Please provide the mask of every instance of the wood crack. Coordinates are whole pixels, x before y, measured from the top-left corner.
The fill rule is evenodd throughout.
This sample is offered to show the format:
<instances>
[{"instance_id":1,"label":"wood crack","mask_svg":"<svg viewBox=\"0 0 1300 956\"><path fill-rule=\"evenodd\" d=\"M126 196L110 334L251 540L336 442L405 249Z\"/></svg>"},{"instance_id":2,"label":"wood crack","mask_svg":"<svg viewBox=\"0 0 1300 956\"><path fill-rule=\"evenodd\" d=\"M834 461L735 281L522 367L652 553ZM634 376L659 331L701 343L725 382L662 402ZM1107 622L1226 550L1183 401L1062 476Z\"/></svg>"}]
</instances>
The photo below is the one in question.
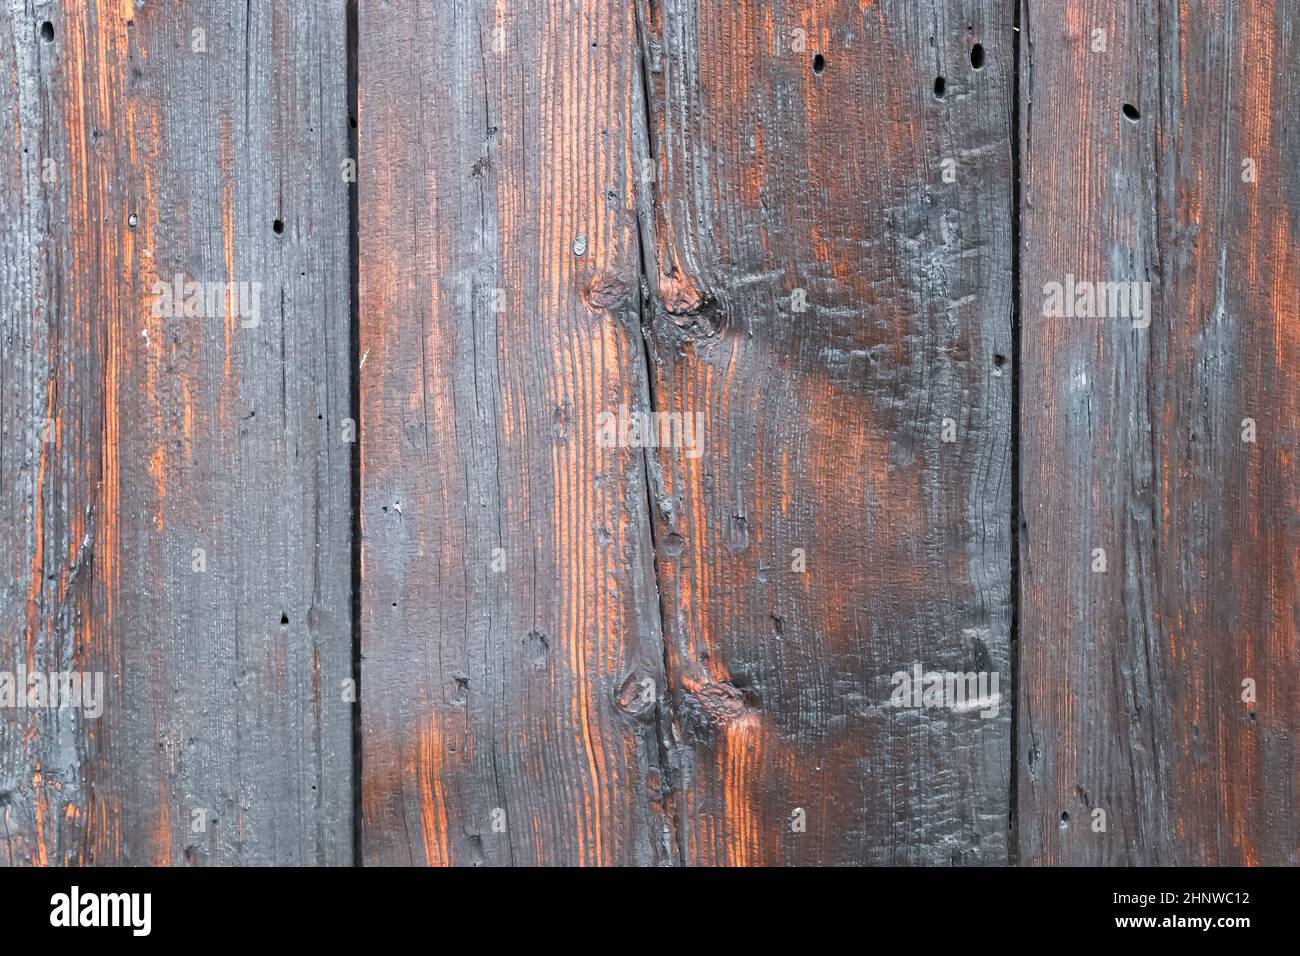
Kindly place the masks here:
<instances>
[{"instance_id":1,"label":"wood crack","mask_svg":"<svg viewBox=\"0 0 1300 956\"><path fill-rule=\"evenodd\" d=\"M650 277L657 272L653 189L647 189L645 172L654 169L655 153L653 146L653 105L649 58L650 26L653 22L653 0L637 5L637 33L643 130L634 140L642 173L635 181L638 228L639 295L637 301L645 380L644 398L651 413L659 411L660 403L655 383L652 345L656 288ZM657 600L658 629L661 643L664 688L656 695L655 730L658 749L661 801L673 831L677 865L686 865L685 843L676 791L680 782L674 768L672 736L677 725L675 682L671 668L662 579L659 563L658 517L661 511L656 502L652 476L660 472L659 463L652 461L650 447L642 447L648 525Z\"/></svg>"}]
</instances>

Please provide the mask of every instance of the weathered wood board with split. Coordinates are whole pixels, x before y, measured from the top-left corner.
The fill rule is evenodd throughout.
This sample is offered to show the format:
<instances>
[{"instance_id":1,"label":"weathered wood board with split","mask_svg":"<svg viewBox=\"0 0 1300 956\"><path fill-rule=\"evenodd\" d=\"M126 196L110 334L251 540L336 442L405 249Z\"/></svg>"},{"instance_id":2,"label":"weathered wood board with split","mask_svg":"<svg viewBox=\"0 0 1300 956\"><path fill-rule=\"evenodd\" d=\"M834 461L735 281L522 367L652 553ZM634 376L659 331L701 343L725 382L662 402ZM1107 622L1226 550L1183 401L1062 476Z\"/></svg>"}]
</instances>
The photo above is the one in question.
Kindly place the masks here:
<instances>
[{"instance_id":1,"label":"weathered wood board with split","mask_svg":"<svg viewBox=\"0 0 1300 956\"><path fill-rule=\"evenodd\" d=\"M1300 131L1286 121L1300 89L1300 6L1293 0L568 0L286 0L274 3L6 0L0 8L0 865L1298 865L1297 423L1300 419Z\"/></svg>"},{"instance_id":2,"label":"weathered wood board with split","mask_svg":"<svg viewBox=\"0 0 1300 956\"><path fill-rule=\"evenodd\" d=\"M0 671L99 673L105 682L99 708L7 709L0 716L0 864L340 864L352 860L351 710L341 686L351 675L351 445L339 437L350 408L348 184L340 174L348 143L346 19L343 3L299 4L7 3L0 12L0 465Z\"/></svg>"},{"instance_id":3,"label":"weathered wood board with split","mask_svg":"<svg viewBox=\"0 0 1300 956\"><path fill-rule=\"evenodd\" d=\"M682 859L693 864L1006 863L1011 707L993 699L964 710L888 706L898 672L992 672L1009 693L1012 288L1011 10L998 3L749 3L672 1L649 6L646 54L654 167L643 214L654 405L699 426L697 449L661 449L651 456L652 497L672 692Z\"/></svg>"},{"instance_id":4,"label":"weathered wood board with split","mask_svg":"<svg viewBox=\"0 0 1300 956\"><path fill-rule=\"evenodd\" d=\"M914 668L1009 673L1012 31L1009 12L993 4L781 5L690 3L585 6L582 12L473 3L361 16L360 94L362 183L364 851L368 862L774 863L1007 862L1011 707L987 701L986 714L888 710L891 674Z\"/></svg>"}]
</instances>

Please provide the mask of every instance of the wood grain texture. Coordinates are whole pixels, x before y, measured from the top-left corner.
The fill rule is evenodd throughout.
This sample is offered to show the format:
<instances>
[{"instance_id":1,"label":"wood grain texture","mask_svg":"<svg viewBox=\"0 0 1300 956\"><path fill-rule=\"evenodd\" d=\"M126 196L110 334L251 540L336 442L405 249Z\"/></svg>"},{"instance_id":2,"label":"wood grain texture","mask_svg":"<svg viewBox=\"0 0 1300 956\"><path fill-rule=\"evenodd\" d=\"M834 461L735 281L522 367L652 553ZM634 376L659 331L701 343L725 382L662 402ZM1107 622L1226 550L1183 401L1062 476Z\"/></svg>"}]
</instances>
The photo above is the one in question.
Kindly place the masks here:
<instances>
[{"instance_id":1,"label":"wood grain texture","mask_svg":"<svg viewBox=\"0 0 1300 956\"><path fill-rule=\"evenodd\" d=\"M1023 171L1022 674L1019 746L1020 842L1025 863L1296 865L1300 831L1297 815L1297 578L1297 449L1300 391L1294 368L1300 331L1300 132L1291 120L1300 85L1296 3L1149 2L1145 0L1044 1L1024 6L1021 130ZM1045 283L1066 281L1067 273L1078 280L1151 282L1150 326L1142 328L1123 318L1050 318L1043 314ZM1242 701L1244 679L1257 682L1257 702ZM1247 418L1256 422L1257 441L1242 441ZM1093 571L1097 548L1106 549L1106 572ZM1257 181L1243 181L1247 158L1257 164ZM1092 828L1097 809L1106 813L1106 831ZM1096 50L1097 30L1105 30L1106 52Z\"/></svg>"},{"instance_id":2,"label":"wood grain texture","mask_svg":"<svg viewBox=\"0 0 1300 956\"><path fill-rule=\"evenodd\" d=\"M339 864L351 860L351 715L339 686L350 674L350 465L352 450L339 431L349 408L347 189L340 170L347 143L346 35L342 3L250 4L225 0L185 4L8 1L0 10L0 478L4 505L0 544L0 669L104 671L107 682L104 712L96 721L76 710L5 710L0 717L0 864ZM154 282L245 283L246 299L216 296L199 315L159 315ZM206 832L193 832L195 810L207 811Z\"/></svg>"},{"instance_id":3,"label":"wood grain texture","mask_svg":"<svg viewBox=\"0 0 1300 956\"><path fill-rule=\"evenodd\" d=\"M362 605L363 851L365 864L667 864L676 860L657 730L665 685L642 450L600 443L601 412L645 408L646 381L637 307L639 267L633 183L639 76L635 19L630 5L463 2L424 4L407 1L360 7L359 92L361 185Z\"/></svg>"},{"instance_id":4,"label":"wood grain texture","mask_svg":"<svg viewBox=\"0 0 1300 956\"><path fill-rule=\"evenodd\" d=\"M1300 864L1297 559L1300 297L1300 133L1289 119L1300 91L1300 0L328 0L248 1L0 0L0 864L683 865ZM8 676L37 670L105 674L104 713L6 704ZM921 671L997 675L987 700L894 708L897 674ZM155 309L175 278L217 286L197 311ZM361 703L347 693L360 654ZM633 415L665 416L629 433Z\"/></svg>"},{"instance_id":5,"label":"wood grain texture","mask_svg":"<svg viewBox=\"0 0 1300 956\"><path fill-rule=\"evenodd\" d=\"M683 858L688 864L994 864L1008 861L1010 698L995 714L890 708L892 675L920 663L927 671L998 672L1004 696L1010 679L1011 151L1012 10L994 2L736 2L732 0L656 0L642 8L656 178L643 203L657 408L703 422L702 450L658 449L652 460L654 515L673 699Z\"/></svg>"}]
</instances>

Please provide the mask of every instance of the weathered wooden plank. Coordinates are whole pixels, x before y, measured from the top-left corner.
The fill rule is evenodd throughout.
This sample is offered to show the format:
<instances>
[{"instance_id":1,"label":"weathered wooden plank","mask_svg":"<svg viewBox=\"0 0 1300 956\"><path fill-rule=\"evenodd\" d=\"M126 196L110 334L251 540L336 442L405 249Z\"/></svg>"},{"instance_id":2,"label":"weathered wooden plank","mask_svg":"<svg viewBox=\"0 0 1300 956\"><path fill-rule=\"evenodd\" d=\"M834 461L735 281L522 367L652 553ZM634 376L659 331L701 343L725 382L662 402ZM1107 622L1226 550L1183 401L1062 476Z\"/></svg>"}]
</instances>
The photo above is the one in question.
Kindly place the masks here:
<instances>
[{"instance_id":1,"label":"weathered wooden plank","mask_svg":"<svg viewBox=\"0 0 1300 956\"><path fill-rule=\"evenodd\" d=\"M656 408L701 424L701 446L658 450L652 487L680 770L682 854L689 864L1002 863L1008 858L1011 708L894 709L892 675L913 670L997 674L1005 696L1009 672L1012 10L995 2L736 2L732 0L656 0L645 8L655 181L647 223Z\"/></svg>"},{"instance_id":2,"label":"weathered wooden plank","mask_svg":"<svg viewBox=\"0 0 1300 956\"><path fill-rule=\"evenodd\" d=\"M600 413L645 406L644 355L636 309L639 269L633 183L639 67L634 12L624 3L498 5L479 0L424 5L408 1L360 9L360 279L361 283L363 856L365 864L617 864L674 862L670 815L663 806L657 721L663 666L642 450L601 444Z\"/></svg>"},{"instance_id":3,"label":"weathered wooden plank","mask_svg":"<svg viewBox=\"0 0 1300 956\"><path fill-rule=\"evenodd\" d=\"M1297 431L1300 385L1294 373L1300 324L1300 185L1300 130L1287 122L1300 89L1300 10L1294 2L1176 3L1141 0L1047 0L1024 5L1022 84L1023 239L1022 679L1019 745L1020 840L1024 862L1108 864L1296 864L1300 833L1297 817L1297 588ZM1150 307L1135 320L1109 304L1088 314L1086 292L1102 282L1150 283ZM1073 281L1074 317L1058 317L1048 294ZM1244 680L1255 681L1257 701L1243 701Z\"/></svg>"},{"instance_id":4,"label":"weathered wooden plank","mask_svg":"<svg viewBox=\"0 0 1300 956\"><path fill-rule=\"evenodd\" d=\"M0 11L0 490L0 669L103 672L103 711L6 708L0 715L0 863L346 864L351 858L351 716L339 687L350 675L350 446L340 436L349 405L347 190L340 168L347 151L346 25L343 3L250 4L226 0L186 4L7 2ZM159 290L177 277L221 287L195 311L171 310Z\"/></svg>"}]
</instances>

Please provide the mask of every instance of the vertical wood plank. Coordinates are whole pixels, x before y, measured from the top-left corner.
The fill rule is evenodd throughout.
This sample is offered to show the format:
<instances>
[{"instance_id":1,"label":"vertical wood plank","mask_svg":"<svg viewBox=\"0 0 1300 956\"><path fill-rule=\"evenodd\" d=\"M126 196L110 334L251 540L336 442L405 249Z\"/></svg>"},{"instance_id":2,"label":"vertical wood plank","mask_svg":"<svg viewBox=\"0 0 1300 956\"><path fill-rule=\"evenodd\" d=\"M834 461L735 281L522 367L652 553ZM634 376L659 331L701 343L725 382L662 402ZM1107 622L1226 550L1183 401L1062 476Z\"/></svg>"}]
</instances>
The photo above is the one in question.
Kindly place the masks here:
<instances>
[{"instance_id":1,"label":"vertical wood plank","mask_svg":"<svg viewBox=\"0 0 1300 956\"><path fill-rule=\"evenodd\" d=\"M340 686L350 675L350 460L340 429L349 409L347 186L340 167L347 150L346 36L343 3L250 4L226 0L178 5L94 0L48 3L10 1L0 11L0 477L5 510L0 532L0 670L103 672L106 682L103 711L5 709L0 714L0 864L339 864L351 860L351 717ZM195 315L166 311L157 292L179 274L184 282L237 283L235 296L210 295Z\"/></svg>"},{"instance_id":2,"label":"vertical wood plank","mask_svg":"<svg viewBox=\"0 0 1300 956\"><path fill-rule=\"evenodd\" d=\"M1297 435L1300 389L1294 370L1300 333L1300 182L1300 133L1289 119L1300 87L1295 3L1125 0L1049 1L1024 5L1023 146L1023 656L1019 747L1020 841L1027 864L1297 864L1297 623ZM1091 282L1150 282L1151 308L1137 323L1111 309L1083 317L1050 316L1049 284L1072 282L1076 304ZM1244 680L1255 681L1257 700L1243 701Z\"/></svg>"},{"instance_id":3,"label":"vertical wood plank","mask_svg":"<svg viewBox=\"0 0 1300 956\"><path fill-rule=\"evenodd\" d=\"M631 5L465 2L422 4L406 1L360 7L361 237L363 858L366 864L649 864L676 860L657 737L663 666L642 450L602 444L597 425L601 412L645 407L644 351L637 318L639 268L633 182L639 61Z\"/></svg>"},{"instance_id":4,"label":"vertical wood plank","mask_svg":"<svg viewBox=\"0 0 1300 956\"><path fill-rule=\"evenodd\" d=\"M1010 758L1009 659L1012 9L997 2L654 0L643 5L656 179L646 207L656 408L702 426L701 447L658 449L651 485L682 781L682 853L689 864L1006 863ZM926 671L998 674L1002 701L988 711L891 707L893 676L919 665Z\"/></svg>"}]
</instances>

